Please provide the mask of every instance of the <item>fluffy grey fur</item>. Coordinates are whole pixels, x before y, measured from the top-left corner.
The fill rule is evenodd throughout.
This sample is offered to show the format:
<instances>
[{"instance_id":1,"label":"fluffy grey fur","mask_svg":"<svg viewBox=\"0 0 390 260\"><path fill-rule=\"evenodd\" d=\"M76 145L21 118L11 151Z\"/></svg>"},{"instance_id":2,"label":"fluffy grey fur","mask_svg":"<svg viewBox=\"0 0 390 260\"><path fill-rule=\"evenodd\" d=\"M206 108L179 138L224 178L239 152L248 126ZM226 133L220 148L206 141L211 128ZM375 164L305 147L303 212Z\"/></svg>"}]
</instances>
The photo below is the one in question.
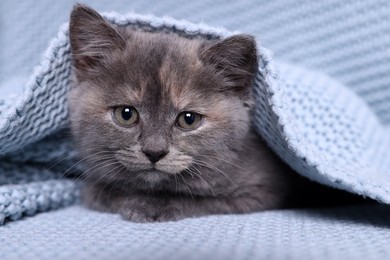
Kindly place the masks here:
<instances>
[{"instance_id":1,"label":"fluffy grey fur","mask_svg":"<svg viewBox=\"0 0 390 260\"><path fill-rule=\"evenodd\" d=\"M166 221L210 214L246 213L287 206L297 186L290 169L273 154L251 128L250 123L252 98L251 89L257 67L256 45L252 36L238 35L222 40L189 39L172 34L151 32L141 32L111 25L92 9L77 4L71 14L70 35L76 82L69 96L72 132L84 163L89 167L84 174L86 183L83 192L83 199L88 206L94 209L120 213L124 218L137 222ZM134 107L138 113L137 121L129 127L122 126L115 120L114 109L123 106ZM185 111L195 112L202 117L199 127L189 130L178 126L178 116Z\"/></svg>"}]
</instances>

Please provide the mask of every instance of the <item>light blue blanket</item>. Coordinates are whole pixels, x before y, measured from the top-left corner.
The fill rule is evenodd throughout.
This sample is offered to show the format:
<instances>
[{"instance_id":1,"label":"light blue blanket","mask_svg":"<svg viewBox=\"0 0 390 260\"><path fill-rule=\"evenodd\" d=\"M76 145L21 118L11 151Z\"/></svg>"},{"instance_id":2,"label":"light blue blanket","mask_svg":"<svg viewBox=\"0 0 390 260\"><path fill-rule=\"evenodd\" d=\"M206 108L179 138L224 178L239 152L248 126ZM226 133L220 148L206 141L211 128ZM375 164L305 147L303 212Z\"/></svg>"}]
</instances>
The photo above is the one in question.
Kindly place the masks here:
<instances>
[{"instance_id":1,"label":"light blue blanket","mask_svg":"<svg viewBox=\"0 0 390 260\"><path fill-rule=\"evenodd\" d=\"M259 70L254 88L257 104L254 125L275 152L299 173L321 183L366 196L390 204L390 18L390 5L387 1L357 2L322 1L316 3L301 1L280 1L263 2L262 8L251 8L248 3L242 3L236 8L229 6L230 18L235 22L233 10L251 10L239 16L254 27L245 31L244 25L239 28L243 31L256 34L259 40ZM74 162L74 151L68 136L68 111L66 97L70 84L71 59L66 24L51 41L40 41L49 45L40 63L33 63L37 53L19 52L24 48L15 40L19 37L33 37L35 32L46 29L43 21L35 27L19 21L14 28L8 21L16 18L8 15L18 13L12 8L12 1L3 1L0 12L5 17L4 36L0 39L0 224L6 219L14 220L23 216L70 204L77 200L78 194L77 184L62 177ZM151 27L155 30L167 29L186 34L225 37L233 33L227 30L165 17L145 16L132 13L125 15L106 13L107 19L119 25L134 24ZM66 6L65 1L52 6L62 12L61 6ZM275 59L263 45L274 51L279 59ZM168 1L162 9L167 9L177 1ZM34 10L45 7L24 3ZM31 42L31 48L39 52L40 47ZM125 5L116 3L118 12ZM228 8L219 3L221 12ZM202 4L193 4L197 8L202 8ZM39 64L32 72L32 64ZM238 18L238 24L247 24ZM225 25L230 25L225 20L220 18ZM311 70L301 68L310 66ZM23 20L23 16L17 18Z\"/></svg>"}]
</instances>

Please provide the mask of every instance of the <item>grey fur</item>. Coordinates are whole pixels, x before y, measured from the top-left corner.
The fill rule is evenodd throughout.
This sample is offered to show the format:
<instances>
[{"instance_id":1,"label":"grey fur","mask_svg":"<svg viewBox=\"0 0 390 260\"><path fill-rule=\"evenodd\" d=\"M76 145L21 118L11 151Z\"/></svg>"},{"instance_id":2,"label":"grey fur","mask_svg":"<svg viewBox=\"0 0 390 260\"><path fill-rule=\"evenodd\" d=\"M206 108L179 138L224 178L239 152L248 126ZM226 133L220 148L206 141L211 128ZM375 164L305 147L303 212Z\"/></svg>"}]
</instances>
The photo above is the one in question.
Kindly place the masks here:
<instances>
[{"instance_id":1,"label":"grey fur","mask_svg":"<svg viewBox=\"0 0 390 260\"><path fill-rule=\"evenodd\" d=\"M275 156L250 127L251 106L251 88L257 67L256 45L252 36L238 35L222 40L187 39L173 34L142 32L112 26L93 10L81 5L76 5L71 14L70 35L76 79L76 83L69 95L72 133L84 162L89 168L84 175L86 182L83 193L83 199L88 206L94 209L120 213L124 218L137 222L166 221L211 214L245 213L286 206L296 182L290 169ZM131 104L139 111L140 121L127 129L116 124L112 117L112 107ZM175 124L176 118L181 111L193 111L204 115L203 123L197 130L185 131ZM165 156L153 165L142 150L168 152Z\"/></svg>"}]
</instances>

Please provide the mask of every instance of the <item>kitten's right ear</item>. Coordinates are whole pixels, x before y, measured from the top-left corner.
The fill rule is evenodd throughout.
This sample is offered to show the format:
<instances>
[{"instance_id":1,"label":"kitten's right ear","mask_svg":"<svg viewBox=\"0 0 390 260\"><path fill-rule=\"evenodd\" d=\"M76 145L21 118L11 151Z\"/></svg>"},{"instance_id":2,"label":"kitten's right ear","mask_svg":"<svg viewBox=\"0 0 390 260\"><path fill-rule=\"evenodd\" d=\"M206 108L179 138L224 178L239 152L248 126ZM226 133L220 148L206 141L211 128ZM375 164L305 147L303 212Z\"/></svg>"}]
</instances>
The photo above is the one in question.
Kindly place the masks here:
<instances>
[{"instance_id":1,"label":"kitten's right ear","mask_svg":"<svg viewBox=\"0 0 390 260\"><path fill-rule=\"evenodd\" d=\"M201 60L213 66L216 71L225 77L225 89L237 93L243 98L247 98L252 86L253 81L257 71L257 53L256 42L253 36L242 34L234 35L206 46L201 49L200 54Z\"/></svg>"},{"instance_id":2,"label":"kitten's right ear","mask_svg":"<svg viewBox=\"0 0 390 260\"><path fill-rule=\"evenodd\" d=\"M78 74L82 74L95 67L101 60L104 55L109 52L118 49L123 49L125 46L125 41L118 31L103 18L102 16L92 9L86 6L80 4L76 4L73 9L71 14L69 27L70 39L73 61Z\"/></svg>"}]
</instances>

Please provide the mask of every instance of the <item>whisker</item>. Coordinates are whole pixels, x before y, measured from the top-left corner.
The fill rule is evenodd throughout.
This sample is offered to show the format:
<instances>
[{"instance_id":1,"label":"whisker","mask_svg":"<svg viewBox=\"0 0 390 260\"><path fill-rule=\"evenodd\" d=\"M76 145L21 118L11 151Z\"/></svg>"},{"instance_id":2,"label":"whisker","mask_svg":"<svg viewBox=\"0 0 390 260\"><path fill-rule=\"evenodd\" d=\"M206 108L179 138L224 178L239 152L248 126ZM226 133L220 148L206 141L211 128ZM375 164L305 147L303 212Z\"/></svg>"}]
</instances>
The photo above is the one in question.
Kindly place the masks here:
<instances>
[{"instance_id":1,"label":"whisker","mask_svg":"<svg viewBox=\"0 0 390 260\"><path fill-rule=\"evenodd\" d=\"M106 176L110 174L111 172L119 170L118 171L123 167L123 166L119 164L117 166L112 169L108 172L103 175L104 176ZM100 194L99 192L98 198L100 198L101 193L103 189L105 189L110 182L114 175L115 174L111 175L107 181L106 181L104 186L102 190L101 188ZM108 195L108 202L110 199L111 193L114 186L112 184ZM96 184L98 182L97 180Z\"/></svg>"},{"instance_id":2,"label":"whisker","mask_svg":"<svg viewBox=\"0 0 390 260\"><path fill-rule=\"evenodd\" d=\"M128 175L124 175L126 176L126 179L123 183L122 188L122 192L125 192L125 188L128 184L130 177L129 179ZM126 167L122 165L122 168L119 170L122 171L126 170Z\"/></svg>"},{"instance_id":3,"label":"whisker","mask_svg":"<svg viewBox=\"0 0 390 260\"><path fill-rule=\"evenodd\" d=\"M250 172L246 169L241 166L230 161L223 158L223 156L218 157L216 156L211 155L207 155L208 158L217 159L215 160L220 160L227 163L240 169L241 171L242 169L245 173L254 174ZM205 158L207 157L205 156L204 156Z\"/></svg>"},{"instance_id":4,"label":"whisker","mask_svg":"<svg viewBox=\"0 0 390 260\"><path fill-rule=\"evenodd\" d=\"M185 179L181 174L180 172L179 174L176 175L178 175L182 178L183 182L183 183L186 187L188 191L189 192L192 199L194 200L193 194L192 193L190 189L185 180Z\"/></svg>"},{"instance_id":5,"label":"whisker","mask_svg":"<svg viewBox=\"0 0 390 260\"><path fill-rule=\"evenodd\" d=\"M88 159L101 154L107 154L105 153L109 154L105 151L100 151L102 152L97 152L84 157L79 160L78 161L77 163L72 166L73 167L74 167L87 160L88 160ZM73 168L68 169L70 170Z\"/></svg>"},{"instance_id":6,"label":"whisker","mask_svg":"<svg viewBox=\"0 0 390 260\"><path fill-rule=\"evenodd\" d=\"M204 161L202 161L194 159L195 163L199 165L219 172L235 186L237 187L238 186L227 174L217 167L211 164Z\"/></svg>"},{"instance_id":7,"label":"whisker","mask_svg":"<svg viewBox=\"0 0 390 260\"><path fill-rule=\"evenodd\" d=\"M117 169L121 165L118 165L109 171L105 173L97 180L92 183L92 186L96 184L102 179L106 176L111 172ZM106 187L108 183L106 182L104 186L100 191L97 197L99 201L102 192L105 187ZM116 162L109 164L104 167L110 166L116 164ZM110 178L111 180L111 177Z\"/></svg>"},{"instance_id":8,"label":"whisker","mask_svg":"<svg viewBox=\"0 0 390 260\"><path fill-rule=\"evenodd\" d=\"M86 173L90 173L93 169L94 172L97 168L105 168L110 166L120 164L114 159L106 161L105 161L90 168L87 171L83 172L83 175L86 175ZM104 173L101 177L94 182L95 183L97 183L105 177L108 173L112 171L112 169L108 172Z\"/></svg>"},{"instance_id":9,"label":"whisker","mask_svg":"<svg viewBox=\"0 0 390 260\"><path fill-rule=\"evenodd\" d=\"M57 178L58 179L62 178L63 177L69 172L76 167L87 160L94 156L96 156L96 154L92 154L92 155L86 157L80 160L79 160L74 164L70 167ZM110 156L105 156L103 157L102 157L95 159L100 161L102 160L109 159L112 157Z\"/></svg>"},{"instance_id":10,"label":"whisker","mask_svg":"<svg viewBox=\"0 0 390 260\"><path fill-rule=\"evenodd\" d=\"M177 194L178 191L178 182L176 174L174 174L175 184L175 190Z\"/></svg>"},{"instance_id":11,"label":"whisker","mask_svg":"<svg viewBox=\"0 0 390 260\"><path fill-rule=\"evenodd\" d=\"M119 150L116 154L119 156L123 156L125 160L126 159L130 158L134 159L138 159L139 158L131 154L124 153L120 151Z\"/></svg>"},{"instance_id":12,"label":"whisker","mask_svg":"<svg viewBox=\"0 0 390 260\"><path fill-rule=\"evenodd\" d=\"M89 168L84 172L83 172L75 179L72 180L75 182L76 182L80 181L83 177L88 178L85 173L88 173L92 171L93 169L93 171L103 165L105 167L112 165L113 164L109 164L105 165L104 164L114 161L115 160L106 160L108 161L104 161L97 164Z\"/></svg>"},{"instance_id":13,"label":"whisker","mask_svg":"<svg viewBox=\"0 0 390 260\"><path fill-rule=\"evenodd\" d=\"M216 195L210 184L201 176L201 172L194 166L192 166L193 168L196 172L192 172L196 175L195 176L200 178L208 187L211 191L214 197L216 197ZM189 169L187 170L191 171L193 170Z\"/></svg>"},{"instance_id":14,"label":"whisker","mask_svg":"<svg viewBox=\"0 0 390 260\"><path fill-rule=\"evenodd\" d=\"M73 152L64 156L62 156L54 160L45 167L48 167L48 170L50 170L52 169L60 163L67 159L74 158L75 160L78 156L79 151L75 151L77 152ZM107 154L111 152L108 151L101 151L94 153L89 156L88 157L92 156L96 154L107 153ZM90 149L84 149L85 151Z\"/></svg>"},{"instance_id":15,"label":"whisker","mask_svg":"<svg viewBox=\"0 0 390 260\"><path fill-rule=\"evenodd\" d=\"M49 164L46 167L49 169L47 170L51 170L56 166L62 162L66 160L71 158L75 154L71 155L73 154L67 154L69 155L65 155L58 158L47 163Z\"/></svg>"},{"instance_id":16,"label":"whisker","mask_svg":"<svg viewBox=\"0 0 390 260\"><path fill-rule=\"evenodd\" d=\"M101 167L107 167L113 164L111 163L116 161L114 160L116 159L110 159L102 161L90 167L84 171L79 175L77 179L81 178L82 177L88 178L90 176L86 175L90 173Z\"/></svg>"},{"instance_id":17,"label":"whisker","mask_svg":"<svg viewBox=\"0 0 390 260\"><path fill-rule=\"evenodd\" d=\"M88 151L96 149L104 149L106 148L102 146L100 147L90 147L82 149L78 149L75 151L70 152L70 154L65 155L55 159L50 162L49 161L47 166L50 171L53 167L54 167L68 158L71 158L77 156L77 154L81 152ZM99 151L102 152L111 152L109 151Z\"/></svg>"}]
</instances>

